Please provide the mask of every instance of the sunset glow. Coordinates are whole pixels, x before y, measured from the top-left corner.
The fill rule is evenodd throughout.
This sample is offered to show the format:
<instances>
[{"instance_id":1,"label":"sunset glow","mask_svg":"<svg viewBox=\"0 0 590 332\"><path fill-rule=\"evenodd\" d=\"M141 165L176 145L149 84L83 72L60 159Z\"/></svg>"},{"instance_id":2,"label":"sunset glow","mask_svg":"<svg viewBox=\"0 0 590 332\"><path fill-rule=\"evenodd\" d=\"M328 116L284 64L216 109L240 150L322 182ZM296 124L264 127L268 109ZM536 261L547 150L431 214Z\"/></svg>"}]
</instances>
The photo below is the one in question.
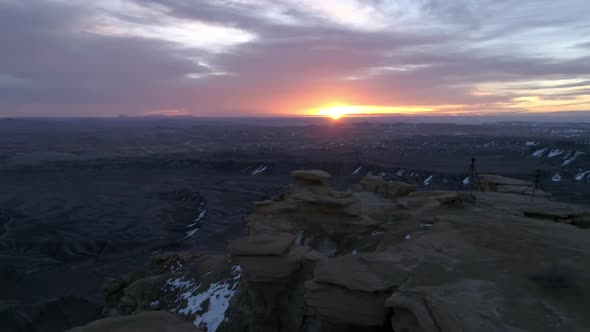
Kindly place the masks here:
<instances>
[{"instance_id":1,"label":"sunset glow","mask_svg":"<svg viewBox=\"0 0 590 332\"><path fill-rule=\"evenodd\" d=\"M443 1L281 0L271 1L249 0L156 1L120 0L85 1L39 0L29 5L20 0L0 0L0 13L9 19L0 19L0 38L5 41L0 63L0 117L43 116L105 117L122 115L147 116L255 117L262 116L296 117L303 116L338 118L385 115L406 115L453 116L590 111L590 26L587 21L590 4L589 0L565 0L476 1L470 0Z\"/></svg>"},{"instance_id":2,"label":"sunset glow","mask_svg":"<svg viewBox=\"0 0 590 332\"><path fill-rule=\"evenodd\" d=\"M352 116L381 115L406 114L405 115L426 113L435 111L435 109L426 107L402 107L386 106L364 105L340 105L336 104L323 107L310 109L306 111L306 115L330 117L333 119L339 119L343 117Z\"/></svg>"}]
</instances>

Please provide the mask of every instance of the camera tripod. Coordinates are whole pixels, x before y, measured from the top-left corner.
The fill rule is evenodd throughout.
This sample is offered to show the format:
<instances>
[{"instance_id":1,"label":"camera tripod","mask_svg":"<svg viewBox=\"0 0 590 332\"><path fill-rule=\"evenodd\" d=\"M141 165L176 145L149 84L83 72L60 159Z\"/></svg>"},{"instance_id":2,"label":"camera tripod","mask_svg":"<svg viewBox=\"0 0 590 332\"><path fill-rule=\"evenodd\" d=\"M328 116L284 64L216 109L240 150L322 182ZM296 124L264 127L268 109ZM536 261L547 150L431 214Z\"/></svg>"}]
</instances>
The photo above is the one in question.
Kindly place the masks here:
<instances>
[{"instance_id":1,"label":"camera tripod","mask_svg":"<svg viewBox=\"0 0 590 332\"><path fill-rule=\"evenodd\" d=\"M551 200L549 195L545 190L542 184L541 178L543 174L542 175L543 172L539 170L536 171L533 181L521 192L524 194L530 189L532 189L531 197L531 201L534 199L536 190L538 189L542 191L547 199Z\"/></svg>"},{"instance_id":2,"label":"camera tripod","mask_svg":"<svg viewBox=\"0 0 590 332\"><path fill-rule=\"evenodd\" d=\"M476 160L475 158L471 158L471 163L468 170L467 175L470 181L470 192L473 192L475 184L476 185L477 184L482 192L485 191L483 186L481 183L477 169L475 164Z\"/></svg>"}]
</instances>

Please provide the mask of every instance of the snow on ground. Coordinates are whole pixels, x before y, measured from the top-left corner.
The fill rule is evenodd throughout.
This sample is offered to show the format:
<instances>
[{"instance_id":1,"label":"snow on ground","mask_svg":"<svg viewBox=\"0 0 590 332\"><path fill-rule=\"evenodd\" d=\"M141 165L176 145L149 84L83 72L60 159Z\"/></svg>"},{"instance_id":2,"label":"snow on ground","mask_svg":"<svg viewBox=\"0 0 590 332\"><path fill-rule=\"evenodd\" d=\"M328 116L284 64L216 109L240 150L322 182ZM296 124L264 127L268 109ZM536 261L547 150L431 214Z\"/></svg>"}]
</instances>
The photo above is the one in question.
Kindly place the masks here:
<instances>
[{"instance_id":1,"label":"snow on ground","mask_svg":"<svg viewBox=\"0 0 590 332\"><path fill-rule=\"evenodd\" d=\"M559 173L555 173L552 178L551 180L554 182L560 182L561 180L561 175Z\"/></svg>"},{"instance_id":2,"label":"snow on ground","mask_svg":"<svg viewBox=\"0 0 590 332\"><path fill-rule=\"evenodd\" d=\"M202 219L206 216L207 212L204 201L203 203L202 201L200 206L197 210L197 216L193 223L190 224L186 226L186 228L190 229L186 231L186 236L180 240L184 240L192 236L198 232L200 223Z\"/></svg>"},{"instance_id":3,"label":"snow on ground","mask_svg":"<svg viewBox=\"0 0 590 332\"><path fill-rule=\"evenodd\" d=\"M527 146L533 146L538 145L538 143L534 141L528 141L524 144Z\"/></svg>"},{"instance_id":4,"label":"snow on ground","mask_svg":"<svg viewBox=\"0 0 590 332\"><path fill-rule=\"evenodd\" d=\"M381 172L379 175L379 176L384 177L386 176L386 173L385 172Z\"/></svg>"},{"instance_id":5,"label":"snow on ground","mask_svg":"<svg viewBox=\"0 0 590 332\"><path fill-rule=\"evenodd\" d=\"M268 166L262 165L258 166L253 172L252 170L251 175L256 175L265 171L266 169L267 171Z\"/></svg>"},{"instance_id":6,"label":"snow on ground","mask_svg":"<svg viewBox=\"0 0 590 332\"><path fill-rule=\"evenodd\" d=\"M198 232L199 230L199 228L196 228L192 229L186 232L186 236L181 240L184 240L192 236Z\"/></svg>"},{"instance_id":7,"label":"snow on ground","mask_svg":"<svg viewBox=\"0 0 590 332\"><path fill-rule=\"evenodd\" d=\"M232 298L238 290L241 273L239 266L232 267L232 275L226 280L213 283L205 290L201 290L201 284L195 286L194 282L181 279L169 279L163 287L169 289L182 290L183 292L179 294L177 301L181 302L180 306L172 310L172 311L182 315L189 316L194 315L194 325L201 329L208 332L215 332L221 324L226 319L225 313Z\"/></svg>"},{"instance_id":8,"label":"snow on ground","mask_svg":"<svg viewBox=\"0 0 590 332\"><path fill-rule=\"evenodd\" d=\"M469 184L470 182L470 177L467 177L463 179L462 183L465 185Z\"/></svg>"},{"instance_id":9,"label":"snow on ground","mask_svg":"<svg viewBox=\"0 0 590 332\"><path fill-rule=\"evenodd\" d=\"M396 174L397 176L401 176L403 175L405 171L404 169L400 169Z\"/></svg>"},{"instance_id":10,"label":"snow on ground","mask_svg":"<svg viewBox=\"0 0 590 332\"><path fill-rule=\"evenodd\" d=\"M543 149L536 150L536 151L532 153L532 156L538 158L542 156L547 150L547 148L543 148Z\"/></svg>"},{"instance_id":11,"label":"snow on ground","mask_svg":"<svg viewBox=\"0 0 590 332\"><path fill-rule=\"evenodd\" d=\"M552 158L560 155L564 153L566 151L558 149L554 149L550 151L547 157L550 158Z\"/></svg>"},{"instance_id":12,"label":"snow on ground","mask_svg":"<svg viewBox=\"0 0 590 332\"><path fill-rule=\"evenodd\" d=\"M433 177L431 174L427 179L424 180L424 185L428 186L429 184L430 186L430 183Z\"/></svg>"},{"instance_id":13,"label":"snow on ground","mask_svg":"<svg viewBox=\"0 0 590 332\"><path fill-rule=\"evenodd\" d=\"M564 161L561 165L561 166L565 166L568 165L574 161L579 157L585 154L585 152L580 152L576 151L571 157L565 160Z\"/></svg>"},{"instance_id":14,"label":"snow on ground","mask_svg":"<svg viewBox=\"0 0 590 332\"><path fill-rule=\"evenodd\" d=\"M352 174L354 175L358 173L362 168L362 166L360 166L356 169L354 170Z\"/></svg>"},{"instance_id":15,"label":"snow on ground","mask_svg":"<svg viewBox=\"0 0 590 332\"><path fill-rule=\"evenodd\" d=\"M590 170L588 170L586 171L577 173L575 177L576 180L578 181L582 181L586 175L590 174Z\"/></svg>"}]
</instances>

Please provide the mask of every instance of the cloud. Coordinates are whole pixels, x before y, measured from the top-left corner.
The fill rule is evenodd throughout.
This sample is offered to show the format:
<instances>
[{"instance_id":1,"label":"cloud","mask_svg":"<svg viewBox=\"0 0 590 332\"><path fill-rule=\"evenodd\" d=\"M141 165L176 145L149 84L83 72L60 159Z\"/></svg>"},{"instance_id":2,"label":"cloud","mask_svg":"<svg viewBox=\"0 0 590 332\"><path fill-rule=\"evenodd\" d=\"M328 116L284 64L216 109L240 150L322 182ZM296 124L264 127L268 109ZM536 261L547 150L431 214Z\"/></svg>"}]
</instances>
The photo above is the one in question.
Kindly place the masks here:
<instances>
[{"instance_id":1,"label":"cloud","mask_svg":"<svg viewBox=\"0 0 590 332\"><path fill-rule=\"evenodd\" d=\"M93 2L76 2L61 0L38 0L34 1L0 0L0 115L79 115L156 114L162 110L204 115L296 114L327 104L373 105L381 107L422 107L426 109L481 111L490 110L557 110L590 108L588 84L590 80L590 27L584 15L590 8L586 0L551 1L547 0L467 0L453 1L431 0L328 0L324 1L212 0L195 2L187 0L105 0Z\"/></svg>"}]
</instances>

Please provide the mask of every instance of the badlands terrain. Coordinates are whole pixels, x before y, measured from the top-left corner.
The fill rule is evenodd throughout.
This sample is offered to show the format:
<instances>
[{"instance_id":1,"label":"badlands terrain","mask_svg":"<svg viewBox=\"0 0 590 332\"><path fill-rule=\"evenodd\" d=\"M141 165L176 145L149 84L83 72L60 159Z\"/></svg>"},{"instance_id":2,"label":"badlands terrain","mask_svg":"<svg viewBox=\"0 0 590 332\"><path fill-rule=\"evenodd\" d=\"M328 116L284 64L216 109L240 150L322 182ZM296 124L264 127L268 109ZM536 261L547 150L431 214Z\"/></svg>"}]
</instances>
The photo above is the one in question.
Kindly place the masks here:
<instances>
[{"instance_id":1,"label":"badlands terrain","mask_svg":"<svg viewBox=\"0 0 590 332\"><path fill-rule=\"evenodd\" d=\"M62 331L108 315L117 316L137 311L170 310L208 331L237 328L268 321L267 331L292 321L309 331L359 327L400 331L405 325L430 324L452 332L458 323L444 316L499 330L582 330L589 323L579 309L586 304L588 271L584 270L588 257L585 207L590 205L590 125L582 123L503 123L469 124L404 123L344 119L338 122L324 119L302 121L122 118L118 119L2 119L0 123L0 324L7 331ZM345 216L350 225L312 227L283 225L280 229L267 229L260 215L266 206L253 203L273 198L333 203L345 210L309 210L310 215ZM331 174L330 180L322 178L320 196L280 196L292 179L290 172L301 169L321 169ZM365 314L355 310L358 320L341 319L352 314L331 307L321 296L334 291L331 285L338 285L343 301L366 299L366 308L387 308ZM480 193L467 172L472 156L480 174L497 174L523 181L493 187L496 193ZM294 249L295 264L287 263L282 274L268 276L263 264L248 272L250 257L290 255ZM202 282L199 290L224 291L221 314L200 308L204 298L192 289ZM350 282L337 276L349 273L342 268L382 258L397 270L392 271L371 265ZM523 193L536 170L542 170L542 183L552 200ZM278 313L255 302L256 296L268 296L279 304L296 300L300 305ZM283 285L274 293L264 287L268 279L293 280L294 294L284 298ZM388 194L387 184L373 185L375 175L387 183L407 183L412 192ZM460 307L473 309L465 314L438 312L450 298L460 299ZM513 312L494 312L485 323L475 318L492 307L515 306ZM141 287L148 292L138 295L127 287L150 276L155 285ZM249 241L266 243L259 253ZM515 304L506 294L523 294ZM428 274L441 275L440 279L426 281ZM272 240L255 238L274 233ZM358 279L370 279L367 284L357 285ZM483 226L474 228L472 221L481 221ZM259 310L278 319L268 320ZM507 259L510 252L523 254ZM246 286L258 283L262 290ZM472 308L472 303L481 303L482 308ZM328 182L335 189L324 189ZM401 258L391 252L405 253Z\"/></svg>"}]
</instances>

